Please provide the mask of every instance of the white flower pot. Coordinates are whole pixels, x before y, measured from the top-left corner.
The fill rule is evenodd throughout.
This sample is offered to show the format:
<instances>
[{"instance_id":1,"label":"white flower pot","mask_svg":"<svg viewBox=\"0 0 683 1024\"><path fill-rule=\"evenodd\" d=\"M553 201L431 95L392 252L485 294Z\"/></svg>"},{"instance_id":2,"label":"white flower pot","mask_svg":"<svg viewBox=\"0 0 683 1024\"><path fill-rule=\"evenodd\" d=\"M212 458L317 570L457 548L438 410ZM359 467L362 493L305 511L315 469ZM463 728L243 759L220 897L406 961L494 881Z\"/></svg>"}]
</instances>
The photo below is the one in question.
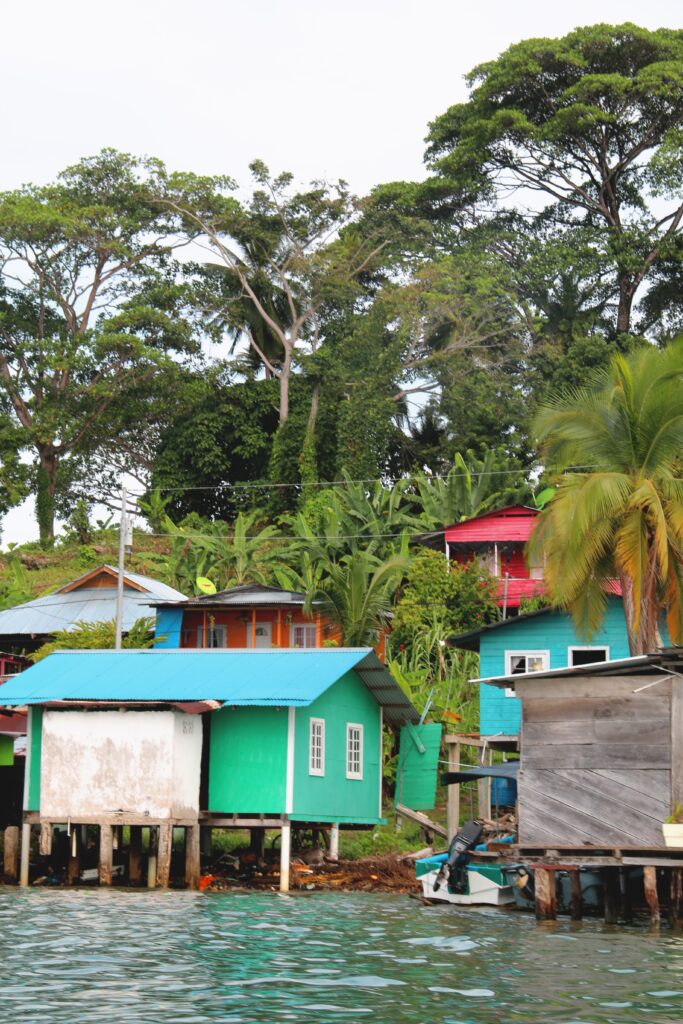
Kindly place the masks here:
<instances>
[{"instance_id":1,"label":"white flower pot","mask_svg":"<svg viewBox=\"0 0 683 1024\"><path fill-rule=\"evenodd\" d=\"M664 823L662 826L664 841L666 847L683 848L683 823Z\"/></svg>"}]
</instances>

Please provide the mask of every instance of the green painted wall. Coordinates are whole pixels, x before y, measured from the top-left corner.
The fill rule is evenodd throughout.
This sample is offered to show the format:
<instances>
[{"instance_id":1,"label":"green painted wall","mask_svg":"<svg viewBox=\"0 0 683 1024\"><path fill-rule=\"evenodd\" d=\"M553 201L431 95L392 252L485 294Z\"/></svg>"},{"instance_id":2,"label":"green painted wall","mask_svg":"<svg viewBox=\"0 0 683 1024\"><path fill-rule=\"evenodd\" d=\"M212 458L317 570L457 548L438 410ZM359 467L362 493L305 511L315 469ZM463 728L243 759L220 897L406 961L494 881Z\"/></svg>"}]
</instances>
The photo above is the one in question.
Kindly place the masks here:
<instances>
[{"instance_id":1,"label":"green painted wall","mask_svg":"<svg viewBox=\"0 0 683 1024\"><path fill-rule=\"evenodd\" d=\"M38 811L40 807L40 785L42 738L42 727L43 709L39 707L31 707L29 711L29 740L30 748L29 779L28 798L26 810L33 810Z\"/></svg>"},{"instance_id":2,"label":"green painted wall","mask_svg":"<svg viewBox=\"0 0 683 1024\"><path fill-rule=\"evenodd\" d=\"M380 708L355 672L350 671L307 708L297 708L295 718L295 759L293 810L292 819L370 824L380 822L379 795L381 764L380 725ZM359 780L346 778L346 723L363 724L363 779ZM309 774L310 717L325 719L325 773L322 777Z\"/></svg>"},{"instance_id":3,"label":"green painted wall","mask_svg":"<svg viewBox=\"0 0 683 1024\"><path fill-rule=\"evenodd\" d=\"M211 714L208 810L214 812L249 814L280 814L285 812L288 709L254 708L222 709Z\"/></svg>"},{"instance_id":4,"label":"green painted wall","mask_svg":"<svg viewBox=\"0 0 683 1024\"><path fill-rule=\"evenodd\" d=\"M14 764L14 738L11 736L0 735L0 766L10 766Z\"/></svg>"}]
</instances>

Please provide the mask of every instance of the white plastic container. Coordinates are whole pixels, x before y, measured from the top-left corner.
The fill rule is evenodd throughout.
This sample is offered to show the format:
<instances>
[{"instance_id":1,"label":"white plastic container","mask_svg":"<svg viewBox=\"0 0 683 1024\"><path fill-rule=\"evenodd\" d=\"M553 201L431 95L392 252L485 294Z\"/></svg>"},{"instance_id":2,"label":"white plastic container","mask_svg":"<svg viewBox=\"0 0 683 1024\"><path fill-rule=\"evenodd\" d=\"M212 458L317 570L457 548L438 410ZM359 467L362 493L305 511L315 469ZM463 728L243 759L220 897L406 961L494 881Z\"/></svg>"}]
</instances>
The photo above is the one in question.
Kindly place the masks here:
<instances>
[{"instance_id":1,"label":"white plastic container","mask_svg":"<svg viewBox=\"0 0 683 1024\"><path fill-rule=\"evenodd\" d=\"M665 846L672 848L679 848L683 849L683 823L663 823L662 827Z\"/></svg>"}]
</instances>

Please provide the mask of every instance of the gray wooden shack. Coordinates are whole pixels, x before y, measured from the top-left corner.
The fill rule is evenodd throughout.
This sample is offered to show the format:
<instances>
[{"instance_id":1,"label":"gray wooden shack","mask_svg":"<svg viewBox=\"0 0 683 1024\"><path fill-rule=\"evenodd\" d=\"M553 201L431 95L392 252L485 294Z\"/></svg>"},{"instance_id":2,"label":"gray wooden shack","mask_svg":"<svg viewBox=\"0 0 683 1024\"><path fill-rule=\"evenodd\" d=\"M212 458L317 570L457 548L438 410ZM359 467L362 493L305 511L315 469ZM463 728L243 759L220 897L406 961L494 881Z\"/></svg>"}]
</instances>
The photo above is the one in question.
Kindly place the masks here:
<instances>
[{"instance_id":1,"label":"gray wooden shack","mask_svg":"<svg viewBox=\"0 0 683 1024\"><path fill-rule=\"evenodd\" d=\"M521 762L518 780L518 842L520 847L593 846L663 847L661 824L677 802L683 805L683 649L668 648L657 654L571 668L491 678L482 681L513 690L522 701Z\"/></svg>"}]
</instances>

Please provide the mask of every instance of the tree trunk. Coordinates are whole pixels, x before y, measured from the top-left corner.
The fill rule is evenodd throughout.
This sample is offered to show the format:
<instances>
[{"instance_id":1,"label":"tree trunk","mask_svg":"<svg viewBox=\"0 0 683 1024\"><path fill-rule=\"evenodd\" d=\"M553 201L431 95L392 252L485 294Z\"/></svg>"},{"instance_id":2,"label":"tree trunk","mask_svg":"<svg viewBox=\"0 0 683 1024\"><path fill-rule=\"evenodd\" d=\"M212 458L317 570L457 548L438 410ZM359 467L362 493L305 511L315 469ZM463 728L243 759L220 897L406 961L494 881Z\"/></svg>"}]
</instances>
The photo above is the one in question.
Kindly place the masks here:
<instances>
[{"instance_id":1,"label":"tree trunk","mask_svg":"<svg viewBox=\"0 0 683 1024\"><path fill-rule=\"evenodd\" d=\"M289 416L289 389L291 373L291 359L292 349L289 347L285 347L284 358L280 373L279 402L279 421L280 425L284 424L287 420Z\"/></svg>"},{"instance_id":2,"label":"tree trunk","mask_svg":"<svg viewBox=\"0 0 683 1024\"><path fill-rule=\"evenodd\" d=\"M304 484L304 495L306 495L305 485L318 481L316 442L316 427L319 404L320 382L315 380L312 390L310 410L301 452L299 458L299 464L302 484Z\"/></svg>"},{"instance_id":3,"label":"tree trunk","mask_svg":"<svg viewBox=\"0 0 683 1024\"><path fill-rule=\"evenodd\" d=\"M618 334L625 334L630 333L630 325L633 297L633 282L629 274L625 273L619 275L619 300L616 329Z\"/></svg>"},{"instance_id":4,"label":"tree trunk","mask_svg":"<svg viewBox=\"0 0 683 1024\"><path fill-rule=\"evenodd\" d=\"M50 444L38 446L39 464L37 473L36 492L36 516L39 528L40 544L48 548L54 541L55 499L59 457L53 446Z\"/></svg>"}]
</instances>

